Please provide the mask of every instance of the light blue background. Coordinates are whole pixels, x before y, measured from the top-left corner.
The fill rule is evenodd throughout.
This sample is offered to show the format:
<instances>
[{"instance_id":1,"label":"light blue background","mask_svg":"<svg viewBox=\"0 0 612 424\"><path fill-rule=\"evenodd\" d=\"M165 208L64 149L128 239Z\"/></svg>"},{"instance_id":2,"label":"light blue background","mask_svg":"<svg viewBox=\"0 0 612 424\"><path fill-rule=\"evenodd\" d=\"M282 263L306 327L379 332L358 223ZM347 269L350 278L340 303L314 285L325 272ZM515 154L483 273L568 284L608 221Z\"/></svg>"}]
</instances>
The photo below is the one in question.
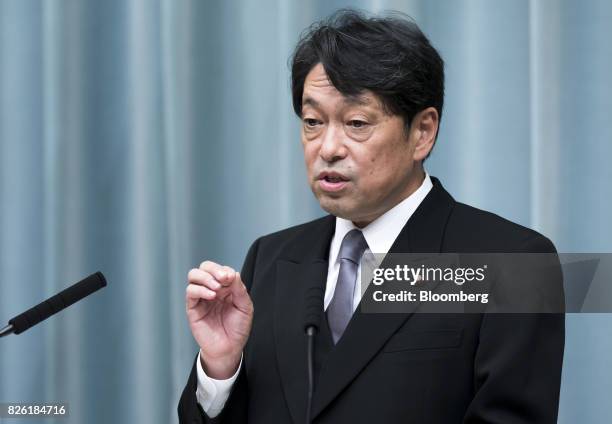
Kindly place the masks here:
<instances>
[{"instance_id":1,"label":"light blue background","mask_svg":"<svg viewBox=\"0 0 612 424\"><path fill-rule=\"evenodd\" d=\"M397 9L413 16L445 59L447 76L446 108L438 143L426 166L458 200L492 211L540 231L552 239L560 252L610 252L612 248L612 26L612 3L605 0L436 0L347 2L146 0L64 1L0 0L0 323L94 271L104 271L110 286L24 334L0 340L0 401L69 401L72 423L176 423L176 406L196 351L184 314L184 291L187 271L207 258L240 267L247 248L257 236L322 215L306 184L296 119L291 109L287 60L302 28L341 6L351 5L374 11ZM601 423L612 421L611 317L607 315L572 315L567 318L567 338L559 423Z\"/></svg>"}]
</instances>

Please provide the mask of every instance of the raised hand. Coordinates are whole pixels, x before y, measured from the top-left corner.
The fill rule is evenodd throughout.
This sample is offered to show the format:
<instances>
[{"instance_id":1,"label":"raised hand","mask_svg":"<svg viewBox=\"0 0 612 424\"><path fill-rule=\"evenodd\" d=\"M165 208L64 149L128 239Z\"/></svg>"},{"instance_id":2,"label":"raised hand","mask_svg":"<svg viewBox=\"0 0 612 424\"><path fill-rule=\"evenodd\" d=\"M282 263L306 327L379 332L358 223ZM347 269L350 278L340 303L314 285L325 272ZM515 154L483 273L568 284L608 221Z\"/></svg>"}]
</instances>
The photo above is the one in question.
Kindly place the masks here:
<instances>
[{"instance_id":1,"label":"raised hand","mask_svg":"<svg viewBox=\"0 0 612 424\"><path fill-rule=\"evenodd\" d=\"M207 375L216 379L227 379L235 373L239 365L242 352L250 333L254 309L253 304L239 273L227 266L223 266L210 261L206 261L201 264L199 269L191 269L188 274L188 285L186 291L186 312L191 331L200 348L200 355L203 368Z\"/></svg>"}]
</instances>

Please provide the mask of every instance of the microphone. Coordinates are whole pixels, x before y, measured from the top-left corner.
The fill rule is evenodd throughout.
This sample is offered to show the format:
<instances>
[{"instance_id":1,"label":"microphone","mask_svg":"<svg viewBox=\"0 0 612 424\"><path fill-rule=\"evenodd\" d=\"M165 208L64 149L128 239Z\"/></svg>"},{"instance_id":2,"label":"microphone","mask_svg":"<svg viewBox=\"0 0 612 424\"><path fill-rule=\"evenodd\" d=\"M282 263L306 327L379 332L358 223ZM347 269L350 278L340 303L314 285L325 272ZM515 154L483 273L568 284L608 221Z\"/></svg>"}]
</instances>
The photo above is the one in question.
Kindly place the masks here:
<instances>
[{"instance_id":1,"label":"microphone","mask_svg":"<svg viewBox=\"0 0 612 424\"><path fill-rule=\"evenodd\" d=\"M307 355L308 377L308 392L306 416L306 424L310 424L311 420L311 412L314 383L314 337L318 332L323 310L323 287L313 285L306 292L304 328L307 338Z\"/></svg>"},{"instance_id":2,"label":"microphone","mask_svg":"<svg viewBox=\"0 0 612 424\"><path fill-rule=\"evenodd\" d=\"M19 334L27 330L37 324L94 292L106 286L107 282L104 276L101 272L96 272L68 288L11 319L6 327L0 330L0 338L12 333Z\"/></svg>"},{"instance_id":3,"label":"microphone","mask_svg":"<svg viewBox=\"0 0 612 424\"><path fill-rule=\"evenodd\" d=\"M318 286L313 286L308 289L306 293L304 328L306 334L312 333L313 335L318 332L323 308L323 288Z\"/></svg>"}]
</instances>

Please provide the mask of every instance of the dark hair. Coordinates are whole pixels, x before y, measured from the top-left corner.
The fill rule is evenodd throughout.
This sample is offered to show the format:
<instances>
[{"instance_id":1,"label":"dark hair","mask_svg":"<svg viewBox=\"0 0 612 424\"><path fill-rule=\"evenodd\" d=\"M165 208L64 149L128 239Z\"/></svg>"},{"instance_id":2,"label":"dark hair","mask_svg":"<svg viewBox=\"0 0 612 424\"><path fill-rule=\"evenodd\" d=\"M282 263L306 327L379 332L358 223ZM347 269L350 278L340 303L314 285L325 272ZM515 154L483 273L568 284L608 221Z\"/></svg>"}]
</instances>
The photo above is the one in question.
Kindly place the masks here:
<instances>
[{"instance_id":1,"label":"dark hair","mask_svg":"<svg viewBox=\"0 0 612 424\"><path fill-rule=\"evenodd\" d=\"M366 17L363 13L350 9L342 9L325 19L312 25L301 36L291 60L291 77L294 112L301 117L303 88L306 76L315 65L321 63L331 82L338 91L347 96L358 95L365 90L369 90L379 96L387 113L403 116L407 130L416 114L427 107L435 107L441 119L444 99L444 63L439 54L416 24L405 16L397 13L383 17Z\"/></svg>"}]
</instances>

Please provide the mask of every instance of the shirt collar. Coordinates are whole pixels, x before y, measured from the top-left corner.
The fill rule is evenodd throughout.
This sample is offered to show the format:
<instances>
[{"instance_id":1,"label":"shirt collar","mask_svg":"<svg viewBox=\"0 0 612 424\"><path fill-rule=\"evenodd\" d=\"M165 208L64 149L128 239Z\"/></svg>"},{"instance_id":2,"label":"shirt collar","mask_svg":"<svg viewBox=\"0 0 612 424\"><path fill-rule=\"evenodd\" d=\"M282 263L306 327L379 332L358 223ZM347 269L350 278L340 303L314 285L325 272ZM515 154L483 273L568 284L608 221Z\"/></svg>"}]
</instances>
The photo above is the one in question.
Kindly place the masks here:
<instances>
[{"instance_id":1,"label":"shirt collar","mask_svg":"<svg viewBox=\"0 0 612 424\"><path fill-rule=\"evenodd\" d=\"M376 219L365 227L361 229L371 252L387 254L395 240L412 215L429 192L433 186L429 175L425 172L425 177L419 188L405 199ZM359 229L354 225L352 221L342 218L336 216L336 223L335 232L330 249L330 260L337 260L338 255L341 243L347 233L353 229Z\"/></svg>"}]
</instances>

